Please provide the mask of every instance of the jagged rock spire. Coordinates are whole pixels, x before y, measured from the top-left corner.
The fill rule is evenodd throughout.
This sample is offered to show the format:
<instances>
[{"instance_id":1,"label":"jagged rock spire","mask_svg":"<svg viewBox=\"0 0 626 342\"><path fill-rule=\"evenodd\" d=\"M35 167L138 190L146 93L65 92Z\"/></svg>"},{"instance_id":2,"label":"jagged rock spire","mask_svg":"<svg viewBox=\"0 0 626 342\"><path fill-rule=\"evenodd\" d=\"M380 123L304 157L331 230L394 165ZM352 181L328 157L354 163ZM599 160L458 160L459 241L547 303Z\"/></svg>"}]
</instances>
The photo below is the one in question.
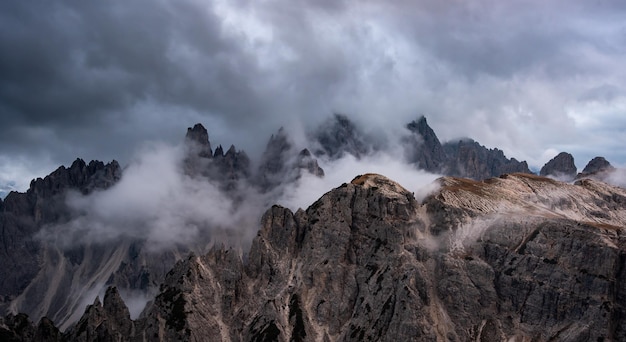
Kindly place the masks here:
<instances>
[{"instance_id":1,"label":"jagged rock spire","mask_svg":"<svg viewBox=\"0 0 626 342\"><path fill-rule=\"evenodd\" d=\"M415 164L421 169L431 172L441 172L446 162L447 158L443 148L436 134L428 124L425 117L421 116L418 120L410 122L406 127L413 134L405 140L409 162Z\"/></svg>"},{"instance_id":2,"label":"jagged rock spire","mask_svg":"<svg viewBox=\"0 0 626 342\"><path fill-rule=\"evenodd\" d=\"M325 122L315 133L315 138L320 145L320 149L314 151L316 155L327 155L332 159L341 158L346 152L358 158L366 154L369 148L363 137L363 135L354 124L346 116L339 114L335 114L332 118Z\"/></svg>"},{"instance_id":3,"label":"jagged rock spire","mask_svg":"<svg viewBox=\"0 0 626 342\"><path fill-rule=\"evenodd\" d=\"M187 129L186 140L187 143L191 143L197 150L197 155L204 158L212 158L212 150L210 144L208 132L202 124L198 123L193 126Z\"/></svg>"},{"instance_id":4,"label":"jagged rock spire","mask_svg":"<svg viewBox=\"0 0 626 342\"><path fill-rule=\"evenodd\" d=\"M294 148L292 141L285 129L281 127L278 132L270 137L260 163L257 173L257 184L262 191L269 191L281 184L285 184L300 178L303 169L314 175L323 178L324 172L318 164L316 159L312 156L309 150L305 148L299 152Z\"/></svg>"},{"instance_id":5,"label":"jagged rock spire","mask_svg":"<svg viewBox=\"0 0 626 342\"><path fill-rule=\"evenodd\" d=\"M583 170L583 174L587 174L605 171L614 169L614 167L603 157L599 156L594 158L587 164Z\"/></svg>"},{"instance_id":6,"label":"jagged rock spire","mask_svg":"<svg viewBox=\"0 0 626 342\"><path fill-rule=\"evenodd\" d=\"M540 171L540 175L545 176L550 176L562 177L566 180L574 179L577 173L577 167L575 166L574 159L572 155L566 152L561 152L556 156L545 164Z\"/></svg>"}]
</instances>

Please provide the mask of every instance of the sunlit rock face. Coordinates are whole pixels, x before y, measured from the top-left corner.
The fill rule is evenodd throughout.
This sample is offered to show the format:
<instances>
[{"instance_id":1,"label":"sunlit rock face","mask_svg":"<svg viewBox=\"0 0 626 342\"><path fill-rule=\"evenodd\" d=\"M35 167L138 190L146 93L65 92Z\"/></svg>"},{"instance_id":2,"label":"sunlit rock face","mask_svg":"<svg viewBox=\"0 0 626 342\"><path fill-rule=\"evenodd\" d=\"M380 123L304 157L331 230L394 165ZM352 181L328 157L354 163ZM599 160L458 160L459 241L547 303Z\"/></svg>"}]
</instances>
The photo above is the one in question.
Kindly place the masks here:
<instances>
[{"instance_id":1,"label":"sunlit rock face","mask_svg":"<svg viewBox=\"0 0 626 342\"><path fill-rule=\"evenodd\" d=\"M570 341L625 340L626 332L621 323L625 317L626 283L626 241L623 234L626 221L626 191L594 180L584 180L571 184L526 174L512 174L483 181L446 177L438 180L439 188L420 202L398 183L379 175L365 174L327 193L307 209L295 212L279 206L270 207L261 220L261 227L249 252L244 255L231 249L217 248L202 256L192 255L179 262L167 275L153 303L147 307L140 318L131 322L113 290L102 307L98 301L88 308L80 322L108 320L99 331L103 336L120 337L119 331L132 331L123 340L203 340L207 338L236 341L340 340L527 341L565 340ZM77 331L97 332L86 325L69 328L65 336L77 336Z\"/></svg>"}]
</instances>

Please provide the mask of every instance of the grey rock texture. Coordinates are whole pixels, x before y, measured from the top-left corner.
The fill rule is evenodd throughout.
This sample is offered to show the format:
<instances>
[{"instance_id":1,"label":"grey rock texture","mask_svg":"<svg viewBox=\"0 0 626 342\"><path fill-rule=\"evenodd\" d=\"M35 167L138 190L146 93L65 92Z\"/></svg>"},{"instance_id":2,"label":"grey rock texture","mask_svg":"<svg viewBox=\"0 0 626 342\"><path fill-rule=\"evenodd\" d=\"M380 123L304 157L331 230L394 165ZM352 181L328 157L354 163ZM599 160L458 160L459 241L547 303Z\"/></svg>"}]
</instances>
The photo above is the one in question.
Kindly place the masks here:
<instances>
[{"instance_id":1,"label":"grey rock texture","mask_svg":"<svg viewBox=\"0 0 626 342\"><path fill-rule=\"evenodd\" d=\"M313 156L309 150L305 148L299 152L297 158L296 167L300 170L305 170L309 173L315 176L319 177L323 177L325 174L323 169L319 165L317 160Z\"/></svg>"},{"instance_id":2,"label":"grey rock texture","mask_svg":"<svg viewBox=\"0 0 626 342\"><path fill-rule=\"evenodd\" d=\"M251 176L250 163L250 159L244 151L237 150L232 144L225 154L221 144L212 152L211 145L209 139L208 132L204 126L198 123L192 128L188 128L185 140L186 153L184 161L185 172L190 175L196 177L205 177L219 184L222 190L229 191L237 189L240 183L248 180Z\"/></svg>"},{"instance_id":3,"label":"grey rock texture","mask_svg":"<svg viewBox=\"0 0 626 342\"><path fill-rule=\"evenodd\" d=\"M25 314L20 314L14 315L10 314L3 318L0 316L0 341L13 342L33 341L52 342L61 341L62 335L59 331L49 319L45 317L40 320L38 325L35 326Z\"/></svg>"},{"instance_id":4,"label":"grey rock texture","mask_svg":"<svg viewBox=\"0 0 626 342\"><path fill-rule=\"evenodd\" d=\"M209 139L208 132L202 124L199 123L187 129L187 133L185 138L187 143L193 151L196 156L203 158L212 158L212 151Z\"/></svg>"},{"instance_id":5,"label":"grey rock texture","mask_svg":"<svg viewBox=\"0 0 626 342\"><path fill-rule=\"evenodd\" d=\"M42 226L70 219L64 198L69 190L85 194L112 186L121 176L120 165L78 160L69 168L61 167L48 177L33 181L27 194L11 193L0 205L0 310L12 313L0 320L0 340L92 340L131 341L207 340L255 341L270 340L413 340L548 341L625 340L626 255L624 239L626 192L589 178L570 184L532 175L512 174L480 181L448 177L438 180L440 188L420 203L402 186L379 175L364 175L327 193L307 209L294 212L276 205L264 214L258 234L247 253L216 247L207 254L182 257L200 249L190 245L153 253L144 241L126 240L66 249L44 244L34 238ZM221 145L212 153L206 129L197 125L188 130L187 143L204 148L187 150L185 171L219 182L226 189L234 189L251 180L248 156L232 147L225 154ZM442 145L446 170L478 178L527 167L497 150L489 150L473 141ZM282 175L324 174L309 150L294 149L283 131L269 141L266 172ZM120 295L125 290L155 291L156 296L139 318L132 321ZM360 150L361 135L337 118L346 131L334 142L340 142L333 156ZM416 122L413 134L426 134L437 151L437 138L424 120ZM86 298L90 304L101 285L113 285L102 298L84 310ZM26 312L37 324L18 312Z\"/></svg>"},{"instance_id":6,"label":"grey rock texture","mask_svg":"<svg viewBox=\"0 0 626 342\"><path fill-rule=\"evenodd\" d=\"M489 149L470 139L444 143L443 147L448 157L448 161L443 173L450 176L463 177L479 180L495 177L508 173L531 173L525 161L519 162L514 158L508 159L500 149Z\"/></svg>"},{"instance_id":7,"label":"grey rock texture","mask_svg":"<svg viewBox=\"0 0 626 342\"><path fill-rule=\"evenodd\" d=\"M540 171L540 175L545 176L553 176L562 178L565 180L570 180L574 179L577 173L577 169L575 165L573 156L566 152L561 152L556 156L545 164Z\"/></svg>"},{"instance_id":8,"label":"grey rock texture","mask_svg":"<svg viewBox=\"0 0 626 342\"><path fill-rule=\"evenodd\" d=\"M418 120L409 123L406 128L412 133L403 139L404 146L408 162L415 164L417 168L432 172L452 176L472 178L477 180L500 176L501 174L518 172L531 173L526 162L520 162L513 158L508 159L500 149L489 149L470 139L459 140L454 142L448 142L441 144L435 133L428 124L425 117L421 116Z\"/></svg>"},{"instance_id":9,"label":"grey rock texture","mask_svg":"<svg viewBox=\"0 0 626 342\"><path fill-rule=\"evenodd\" d=\"M577 178L580 178L600 174L605 173L609 173L616 169L603 157L599 156L592 159L585 167L582 172L577 175Z\"/></svg>"},{"instance_id":10,"label":"grey rock texture","mask_svg":"<svg viewBox=\"0 0 626 342\"><path fill-rule=\"evenodd\" d=\"M431 172L441 172L446 166L448 157L435 133L428 124L425 117L421 116L418 120L413 121L406 126L408 130L413 133L404 140L408 160L419 168Z\"/></svg>"},{"instance_id":11,"label":"grey rock texture","mask_svg":"<svg viewBox=\"0 0 626 342\"><path fill-rule=\"evenodd\" d=\"M318 156L324 155L331 159L336 159L341 157L347 153L352 155L358 159L368 153L372 148L371 144L367 142L367 140L364 135L346 116L339 114L335 114L332 118L319 127L313 134L313 138L320 146L312 151Z\"/></svg>"},{"instance_id":12,"label":"grey rock texture","mask_svg":"<svg viewBox=\"0 0 626 342\"><path fill-rule=\"evenodd\" d=\"M261 228L246 258L232 250L217 247L204 256L192 255L177 264L168 274L154 302L134 324L135 330L122 340L168 340L295 341L425 340L440 341L626 341L626 330L622 323L626 317L626 235L626 191L591 179L569 184L542 177L524 174L514 174L482 181L445 177L439 180L440 188L420 203L402 186L382 176L367 174L329 192L307 209L294 212L275 205L262 217Z\"/></svg>"},{"instance_id":13,"label":"grey rock texture","mask_svg":"<svg viewBox=\"0 0 626 342\"><path fill-rule=\"evenodd\" d=\"M583 173L591 173L603 171L612 169L613 168L611 164L603 157L599 156L594 158L587 164L583 170Z\"/></svg>"},{"instance_id":14,"label":"grey rock texture","mask_svg":"<svg viewBox=\"0 0 626 342\"><path fill-rule=\"evenodd\" d=\"M124 303L115 287L109 287L105 295L103 305L97 297L93 304L87 307L83 316L78 322L62 339L68 341L123 341L133 334L134 324L130 318L129 310Z\"/></svg>"},{"instance_id":15,"label":"grey rock texture","mask_svg":"<svg viewBox=\"0 0 626 342\"><path fill-rule=\"evenodd\" d=\"M25 193L12 192L6 197L0 212L0 226L2 233L0 237L0 309L3 313L11 306L17 311L24 311L32 315L30 302L36 305L41 302L41 294L24 297L23 293L36 290L30 285L44 274L44 264L45 259L57 257L58 253L52 251L35 238L35 235L43 225L57 223L67 219L70 215L64 201L67 191L76 191L86 194L98 189L108 188L121 178L121 168L115 160L108 164L97 161L93 161L88 164L78 158L69 168L60 167L49 175L32 181L29 190ZM37 319L45 314L35 314Z\"/></svg>"},{"instance_id":16,"label":"grey rock texture","mask_svg":"<svg viewBox=\"0 0 626 342\"><path fill-rule=\"evenodd\" d=\"M278 132L270 138L263 154L261 160L257 173L257 181L254 183L264 192L270 191L282 185L289 184L301 177L303 171L319 177L324 177L324 170L319 166L317 160L313 157L308 149L304 149L299 152L296 150L287 132L281 127Z\"/></svg>"}]
</instances>

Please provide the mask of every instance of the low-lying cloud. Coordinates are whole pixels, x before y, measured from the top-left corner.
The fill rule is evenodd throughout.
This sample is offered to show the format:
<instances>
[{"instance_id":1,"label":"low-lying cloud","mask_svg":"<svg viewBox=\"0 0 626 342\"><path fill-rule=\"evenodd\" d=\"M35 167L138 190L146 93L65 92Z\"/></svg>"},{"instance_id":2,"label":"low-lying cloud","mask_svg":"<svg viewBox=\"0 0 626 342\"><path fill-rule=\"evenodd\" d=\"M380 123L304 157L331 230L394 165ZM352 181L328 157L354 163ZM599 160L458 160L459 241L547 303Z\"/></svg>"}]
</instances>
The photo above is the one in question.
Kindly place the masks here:
<instances>
[{"instance_id":1,"label":"low-lying cloud","mask_svg":"<svg viewBox=\"0 0 626 342\"><path fill-rule=\"evenodd\" d=\"M400 157L394 156L386 152L379 152L357 159L349 153L335 161L321 160L320 165L325 171L326 175L322 178L316 177L308 173L304 175L293 184L287 188L282 197L278 199L277 203L293 210L300 208L305 209L325 193L344 183L348 183L357 175L368 173L377 173L385 176L397 182L410 191L416 193L417 198L421 199L427 194L423 191L429 191L428 185L440 176L419 170L403 161Z\"/></svg>"},{"instance_id":2,"label":"low-lying cloud","mask_svg":"<svg viewBox=\"0 0 626 342\"><path fill-rule=\"evenodd\" d=\"M325 176L320 178L305 172L293 182L282 184L271 193L263 193L255 186L244 180L240 180L238 189L227 193L214 181L204 176L191 176L184 171L185 145L174 146L160 143L153 143L145 146L130 165L124 171L121 180L111 188L86 195L72 192L67 195L66 203L72 215L68 222L44 227L38 235L40 239L53 242L62 248L66 249L92 243L105 243L122 239L145 241L147 247L154 251L182 245L196 249L204 249L214 243L247 248L256 234L262 213L273 204L283 205L295 211L299 208L305 209L325 193L342 184L350 181L358 174L379 173L396 181L420 198L433 189L428 187L438 176L424 172L406 163L402 157L382 151L358 159L348 153L338 160L319 160L320 165L325 171Z\"/></svg>"},{"instance_id":3,"label":"low-lying cloud","mask_svg":"<svg viewBox=\"0 0 626 342\"><path fill-rule=\"evenodd\" d=\"M190 244L196 241L198 236L214 230L225 230L240 234L250 229L248 219L251 201L247 201L235 206L233 200L219 189L218 185L205 178L195 178L185 174L182 167L185 151L183 146L173 146L161 144L153 144L144 148L135 160L124 171L122 179L108 190L98 191L86 196L78 193L69 193L67 199L67 205L76 217L64 224L46 227L39 236L44 239L53 239L63 247L94 242L101 243L121 238L145 240L148 246L156 248L178 244Z\"/></svg>"}]
</instances>

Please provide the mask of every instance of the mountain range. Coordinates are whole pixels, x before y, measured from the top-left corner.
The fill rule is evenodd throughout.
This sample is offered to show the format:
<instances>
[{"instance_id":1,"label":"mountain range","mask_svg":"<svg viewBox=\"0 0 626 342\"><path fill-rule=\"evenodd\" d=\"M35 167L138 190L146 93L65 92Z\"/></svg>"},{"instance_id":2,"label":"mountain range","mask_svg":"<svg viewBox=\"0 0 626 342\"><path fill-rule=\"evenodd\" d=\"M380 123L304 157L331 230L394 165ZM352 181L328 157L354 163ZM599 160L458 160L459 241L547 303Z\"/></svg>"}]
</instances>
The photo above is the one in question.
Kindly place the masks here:
<instances>
[{"instance_id":1,"label":"mountain range","mask_svg":"<svg viewBox=\"0 0 626 342\"><path fill-rule=\"evenodd\" d=\"M337 115L310 134L311 146L298 146L283 128L270 138L257 166L241 150L211 146L207 130L200 123L188 129L178 165L185 180L194 180L188 192L205 183L215 184L219 193L237 209L254 199L269 209L258 219L235 221L255 229L251 242L238 246L220 245L218 237L228 236L227 242L243 239L241 231L189 215L195 235L157 249L145 235L135 234L136 222L114 218L113 227L90 230L95 223L85 207L76 203L115 190L133 170L111 163L75 161L69 168L61 167L44 178L35 179L26 193L11 192L0 204L1 247L0 270L0 308L8 314L0 322L0 340L204 340L208 337L224 340L461 340L626 340L626 332L620 323L625 317L625 250L623 230L626 219L626 190L604 183L619 171L602 157L595 158L578 174L571 155L562 152L541 169L541 177L531 173L527 165L469 139L441 143L423 116L407 125L400 156L413 168L443 175L423 198L382 175L361 175L328 192L306 209L293 210L271 204L304 177L325 177L322 167L347 156L359 159L386 149L343 116ZM159 208L175 207L174 214L186 217L185 207L166 201ZM237 216L236 209L200 207L210 213L227 210L226 216ZM87 233L99 232L95 239L83 240ZM111 229L124 232L111 237Z\"/></svg>"}]
</instances>

